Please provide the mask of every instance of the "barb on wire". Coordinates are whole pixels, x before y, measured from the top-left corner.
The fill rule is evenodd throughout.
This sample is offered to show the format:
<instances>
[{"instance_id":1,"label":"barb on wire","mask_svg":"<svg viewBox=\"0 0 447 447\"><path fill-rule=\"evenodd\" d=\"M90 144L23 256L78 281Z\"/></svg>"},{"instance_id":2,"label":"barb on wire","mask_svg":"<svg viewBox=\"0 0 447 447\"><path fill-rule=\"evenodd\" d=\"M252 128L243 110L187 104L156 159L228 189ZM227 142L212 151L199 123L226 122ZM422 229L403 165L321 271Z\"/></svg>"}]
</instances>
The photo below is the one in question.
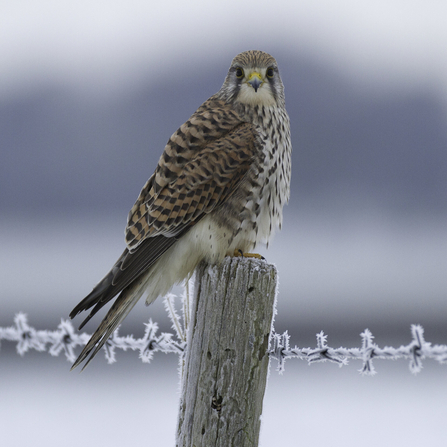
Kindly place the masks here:
<instances>
[{"instance_id":1,"label":"barb on wire","mask_svg":"<svg viewBox=\"0 0 447 447\"><path fill-rule=\"evenodd\" d=\"M304 359L310 363L330 361L342 366L347 364L349 359L360 360L364 363L359 371L363 375L372 375L376 374L372 359L390 359L394 360L403 358L410 360L409 367L411 372L415 374L422 371L422 359L433 359L442 364L447 363L447 345L433 345L424 339L424 329L419 325L411 325L412 340L408 345L397 348L390 347L380 348L374 341L372 333L367 329L361 333L362 347L349 349L341 347L336 349L327 346L327 336L320 332L317 336L317 348L290 348L290 337L287 331L280 335L273 331L270 340L270 357L278 361L277 370L282 373L285 367L285 360L293 358Z\"/></svg>"},{"instance_id":2,"label":"barb on wire","mask_svg":"<svg viewBox=\"0 0 447 447\"><path fill-rule=\"evenodd\" d=\"M54 356L58 356L63 350L68 361L72 363L77 359L74 350L77 346L83 346L88 342L90 335L85 333L77 334L71 322L63 319L55 331L39 330L29 326L26 314L18 313L14 319L14 326L0 329L0 340L7 340L17 343L17 352L22 356L32 349L42 352L47 351ZM118 328L104 346L105 356L109 364L116 362L116 349L139 351L139 357L145 363L149 363L152 359L155 352L182 354L185 348L185 341L175 339L172 333L163 333L157 336L158 324L150 320L145 324L146 329L142 338L136 339L131 335L120 337Z\"/></svg>"}]
</instances>

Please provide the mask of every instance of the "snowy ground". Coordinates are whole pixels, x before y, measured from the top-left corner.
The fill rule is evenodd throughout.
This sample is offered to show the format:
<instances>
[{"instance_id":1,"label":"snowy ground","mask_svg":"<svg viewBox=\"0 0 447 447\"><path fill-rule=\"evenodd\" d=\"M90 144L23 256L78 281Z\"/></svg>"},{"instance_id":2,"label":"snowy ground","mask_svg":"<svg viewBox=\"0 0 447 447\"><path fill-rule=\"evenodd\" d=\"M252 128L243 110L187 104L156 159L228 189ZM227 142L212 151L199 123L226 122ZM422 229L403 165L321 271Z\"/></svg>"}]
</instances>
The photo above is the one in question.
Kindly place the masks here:
<instances>
[{"instance_id":1,"label":"snowy ground","mask_svg":"<svg viewBox=\"0 0 447 447\"><path fill-rule=\"evenodd\" d=\"M173 446L176 427L178 396L177 362L175 356L159 355L151 365L142 365L135 354L120 353L118 364L107 366L102 358L90 369L81 374L75 372L69 373L69 364L61 358L52 358L44 354L31 354L21 359L15 354L3 356L0 363L1 391L0 414L0 443L4 446L44 445L48 447L63 445L67 447L106 445L110 447L128 445ZM280 376L272 369L265 400L261 436L261 446L295 447L301 445L317 447L324 446L412 446L428 445L435 447L445 446L445 425L447 388L445 366L429 363L418 377L410 375L406 362L375 361L379 374L372 378L358 375L356 363L344 368L328 364L308 365L299 361L289 361L284 375Z\"/></svg>"}]
</instances>

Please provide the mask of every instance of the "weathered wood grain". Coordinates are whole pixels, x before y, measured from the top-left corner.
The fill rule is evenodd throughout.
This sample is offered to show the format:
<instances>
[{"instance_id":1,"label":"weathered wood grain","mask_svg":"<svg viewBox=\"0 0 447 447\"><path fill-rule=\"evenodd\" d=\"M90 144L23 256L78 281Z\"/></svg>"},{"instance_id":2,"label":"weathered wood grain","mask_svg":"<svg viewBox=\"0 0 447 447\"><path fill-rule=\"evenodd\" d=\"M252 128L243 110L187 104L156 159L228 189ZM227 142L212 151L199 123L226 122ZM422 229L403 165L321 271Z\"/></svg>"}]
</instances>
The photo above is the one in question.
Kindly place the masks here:
<instances>
[{"instance_id":1,"label":"weathered wood grain","mask_svg":"<svg viewBox=\"0 0 447 447\"><path fill-rule=\"evenodd\" d=\"M269 363L268 348L277 282L277 272L275 267L261 260L250 258L226 258L222 264L212 266L201 264L196 273L194 301L188 337L188 347L185 359L177 438L177 447L202 447L258 446L260 419Z\"/></svg>"}]
</instances>

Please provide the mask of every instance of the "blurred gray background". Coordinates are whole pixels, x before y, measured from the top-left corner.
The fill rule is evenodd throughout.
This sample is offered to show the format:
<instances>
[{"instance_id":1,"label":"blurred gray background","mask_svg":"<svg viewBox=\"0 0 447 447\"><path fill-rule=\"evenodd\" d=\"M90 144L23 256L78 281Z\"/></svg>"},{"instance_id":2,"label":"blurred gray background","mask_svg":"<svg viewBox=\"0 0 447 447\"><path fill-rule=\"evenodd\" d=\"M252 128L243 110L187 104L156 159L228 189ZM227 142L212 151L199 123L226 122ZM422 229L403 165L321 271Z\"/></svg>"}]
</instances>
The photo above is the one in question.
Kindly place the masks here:
<instances>
[{"instance_id":1,"label":"blurred gray background","mask_svg":"<svg viewBox=\"0 0 447 447\"><path fill-rule=\"evenodd\" d=\"M24 311L37 329L53 329L107 272L124 248L124 229L127 213L154 169L168 137L210 96L220 88L232 58L246 49L262 49L277 58L286 90L286 102L292 125L293 157L292 193L282 228L263 255L278 267L280 278L276 330L289 330L294 345L315 346L315 332L326 331L331 345L360 346L359 334L368 326L379 345L409 343L411 323L422 323L429 342L447 344L447 224L447 4L437 1L411 1L221 2L81 1L75 2L3 0L0 6L0 326L11 326L15 312ZM124 439L143 446L142 438L153 440L149 445L173 445L177 399L176 359L158 356L151 365L141 365L135 354L118 353L118 364L107 368L101 354L83 374L69 373L66 361L34 353L19 359L10 343L4 342L0 352L0 418L6 445L29 445L43 426L45 445L77 445L81 438L84 445L121 445ZM296 446L298 437L308 445L356 445L362 435L362 445L416 445L427 440L405 430L413 421L432 434L428 445L443 445L439 418L445 414L446 369L430 362L418 378L411 377L406 365L375 363L380 375L372 379L357 376L358 365L339 370L332 365L298 365L290 361L282 378L272 370L265 405L262 445ZM140 302L120 331L141 336L148 317L158 320L163 331L171 330L160 302L146 309ZM346 422L356 427L348 439L320 439L313 430L336 430ZM392 419L391 427L363 437L370 423L379 424ZM20 424L34 421L35 430L20 430ZM99 317L85 329L91 332L99 321Z\"/></svg>"}]
</instances>

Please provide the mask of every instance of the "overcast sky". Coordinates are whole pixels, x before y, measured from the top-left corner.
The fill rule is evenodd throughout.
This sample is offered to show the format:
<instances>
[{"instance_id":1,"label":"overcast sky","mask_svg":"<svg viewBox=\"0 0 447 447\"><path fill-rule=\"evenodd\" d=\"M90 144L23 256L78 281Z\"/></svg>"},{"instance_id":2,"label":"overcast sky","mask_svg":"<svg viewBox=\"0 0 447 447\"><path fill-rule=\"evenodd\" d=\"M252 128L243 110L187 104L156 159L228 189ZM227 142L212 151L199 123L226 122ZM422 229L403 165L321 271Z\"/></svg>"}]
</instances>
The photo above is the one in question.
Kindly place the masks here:
<instances>
[{"instance_id":1,"label":"overcast sky","mask_svg":"<svg viewBox=\"0 0 447 447\"><path fill-rule=\"evenodd\" d=\"M225 68L237 52L252 48L273 52L281 49L311 54L359 82L383 81L394 89L417 85L442 94L447 102L447 1L381 0L369 1L349 0L327 1L243 1L207 2L198 0L157 2L144 0L115 1L89 0L68 1L52 0L3 0L0 5L0 100L25 94L39 84L58 83L68 87L123 88L127 85L135 85L135 81L168 76L182 77L182 72L171 73L180 57L202 64L204 57L210 64L224 61Z\"/></svg>"}]
</instances>

